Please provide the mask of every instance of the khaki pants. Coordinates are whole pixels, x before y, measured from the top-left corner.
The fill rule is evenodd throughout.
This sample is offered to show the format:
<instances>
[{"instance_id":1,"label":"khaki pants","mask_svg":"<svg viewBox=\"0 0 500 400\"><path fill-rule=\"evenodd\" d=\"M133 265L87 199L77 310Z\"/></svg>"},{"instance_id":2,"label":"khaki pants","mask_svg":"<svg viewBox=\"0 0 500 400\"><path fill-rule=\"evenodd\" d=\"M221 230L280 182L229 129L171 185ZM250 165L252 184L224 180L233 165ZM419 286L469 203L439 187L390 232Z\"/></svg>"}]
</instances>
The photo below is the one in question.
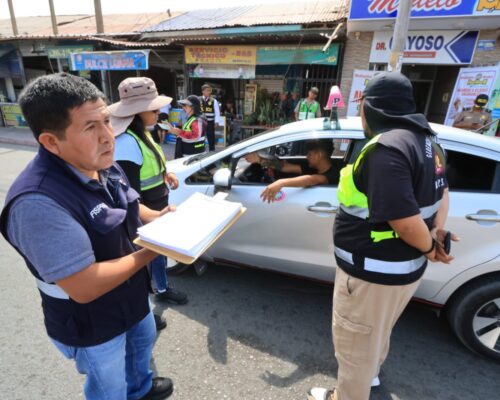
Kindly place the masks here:
<instances>
[{"instance_id":1,"label":"khaki pants","mask_svg":"<svg viewBox=\"0 0 500 400\"><path fill-rule=\"evenodd\" d=\"M374 284L350 276L341 269L337 268L334 291L333 310L333 337L335 352L339 367L338 372L338 383L333 400L369 400L372 379L379 374L380 368L388 355L391 332L399 317L417 289L420 281L404 286L394 286Z\"/></svg>"}]
</instances>

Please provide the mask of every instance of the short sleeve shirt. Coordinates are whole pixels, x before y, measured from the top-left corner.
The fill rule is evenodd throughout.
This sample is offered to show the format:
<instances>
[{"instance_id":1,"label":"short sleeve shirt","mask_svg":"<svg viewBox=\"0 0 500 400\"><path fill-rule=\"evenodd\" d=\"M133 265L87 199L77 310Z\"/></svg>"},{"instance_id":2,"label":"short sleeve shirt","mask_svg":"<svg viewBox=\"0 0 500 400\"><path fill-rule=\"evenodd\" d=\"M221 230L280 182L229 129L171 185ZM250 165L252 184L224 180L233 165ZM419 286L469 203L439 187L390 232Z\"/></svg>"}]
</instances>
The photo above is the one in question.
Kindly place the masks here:
<instances>
[{"instance_id":1,"label":"short sleeve shirt","mask_svg":"<svg viewBox=\"0 0 500 400\"><path fill-rule=\"evenodd\" d=\"M308 167L302 167L302 173L305 175L321 175L325 176L328 182L327 184L330 185L337 185L339 181L339 177L340 171L332 165L330 169L329 169L325 172L320 174L316 169Z\"/></svg>"}]
</instances>

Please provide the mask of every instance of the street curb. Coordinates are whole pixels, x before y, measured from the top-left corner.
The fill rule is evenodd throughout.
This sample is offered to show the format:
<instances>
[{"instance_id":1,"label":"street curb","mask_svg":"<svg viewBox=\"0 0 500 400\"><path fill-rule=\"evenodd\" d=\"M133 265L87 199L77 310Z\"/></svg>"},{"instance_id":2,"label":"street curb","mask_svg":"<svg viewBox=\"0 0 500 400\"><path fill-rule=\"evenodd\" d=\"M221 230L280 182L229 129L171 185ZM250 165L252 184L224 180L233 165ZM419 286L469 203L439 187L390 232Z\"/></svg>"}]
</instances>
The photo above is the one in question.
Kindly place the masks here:
<instances>
[{"instance_id":1,"label":"street curb","mask_svg":"<svg viewBox=\"0 0 500 400\"><path fill-rule=\"evenodd\" d=\"M14 139L10 138L0 137L0 143L3 144L9 144L16 145L33 147L37 148L39 144L35 141L27 139Z\"/></svg>"}]
</instances>

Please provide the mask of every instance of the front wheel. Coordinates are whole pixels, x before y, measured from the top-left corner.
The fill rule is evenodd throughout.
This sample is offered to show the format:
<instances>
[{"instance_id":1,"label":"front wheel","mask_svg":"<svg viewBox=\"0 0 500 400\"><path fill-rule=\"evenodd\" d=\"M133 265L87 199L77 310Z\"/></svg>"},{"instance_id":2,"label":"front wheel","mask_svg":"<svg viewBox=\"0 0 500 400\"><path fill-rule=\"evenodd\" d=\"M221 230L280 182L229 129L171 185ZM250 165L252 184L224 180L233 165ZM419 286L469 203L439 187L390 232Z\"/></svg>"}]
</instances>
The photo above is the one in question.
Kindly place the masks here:
<instances>
[{"instance_id":1,"label":"front wheel","mask_svg":"<svg viewBox=\"0 0 500 400\"><path fill-rule=\"evenodd\" d=\"M448 312L448 319L454 332L464 345L476 352L500 361L500 280L498 276L491 276L472 283L466 286L457 293L451 303Z\"/></svg>"}]
</instances>

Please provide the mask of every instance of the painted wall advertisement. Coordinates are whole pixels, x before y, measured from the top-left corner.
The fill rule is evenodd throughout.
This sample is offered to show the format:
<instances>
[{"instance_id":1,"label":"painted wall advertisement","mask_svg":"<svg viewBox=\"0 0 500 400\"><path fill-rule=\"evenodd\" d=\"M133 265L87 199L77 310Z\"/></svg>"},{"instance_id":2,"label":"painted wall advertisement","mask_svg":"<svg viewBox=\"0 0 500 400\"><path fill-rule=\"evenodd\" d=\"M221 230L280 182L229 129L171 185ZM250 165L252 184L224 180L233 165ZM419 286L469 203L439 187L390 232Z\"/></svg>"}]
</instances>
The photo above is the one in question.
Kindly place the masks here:
<instances>
[{"instance_id":1,"label":"painted wall advertisement","mask_svg":"<svg viewBox=\"0 0 500 400\"><path fill-rule=\"evenodd\" d=\"M322 45L303 45L299 47L291 45L275 46L268 46L258 47L257 52L257 65L264 65L312 64L327 65L337 65L338 60L339 48L338 43L332 43L325 53L322 52Z\"/></svg>"},{"instance_id":2,"label":"painted wall advertisement","mask_svg":"<svg viewBox=\"0 0 500 400\"><path fill-rule=\"evenodd\" d=\"M149 50L134 50L132 51L120 51L98 52L89 52L71 53L71 70L75 71L86 70L148 70L149 66L148 60L149 58Z\"/></svg>"},{"instance_id":3,"label":"painted wall advertisement","mask_svg":"<svg viewBox=\"0 0 500 400\"><path fill-rule=\"evenodd\" d=\"M186 64L213 64L246 65L256 65L256 46L225 46L209 45L207 46L185 46L185 60Z\"/></svg>"},{"instance_id":4,"label":"painted wall advertisement","mask_svg":"<svg viewBox=\"0 0 500 400\"><path fill-rule=\"evenodd\" d=\"M188 64L188 76L192 78L208 78L231 79L255 79L256 71L255 65L229 65L199 64Z\"/></svg>"},{"instance_id":5,"label":"painted wall advertisement","mask_svg":"<svg viewBox=\"0 0 500 400\"><path fill-rule=\"evenodd\" d=\"M500 16L500 3L495 0L412 0L412 7L411 18L462 17L496 16ZM396 17L400 0L351 0L351 5L349 19L354 20L390 19Z\"/></svg>"},{"instance_id":6,"label":"painted wall advertisement","mask_svg":"<svg viewBox=\"0 0 500 400\"><path fill-rule=\"evenodd\" d=\"M348 107L347 112L347 116L360 116L360 102L353 101L361 97L367 85L369 80L373 78L377 71L363 70L354 70L353 77L349 99Z\"/></svg>"},{"instance_id":7,"label":"painted wall advertisement","mask_svg":"<svg viewBox=\"0 0 500 400\"><path fill-rule=\"evenodd\" d=\"M451 100L449 106L445 121L445 125L452 125L455 118L463 109L472 107L476 98L480 94L486 94L491 98L486 108L493 109L493 118L500 113L500 105L499 101L500 93L500 66L491 66L488 67L461 68L459 72ZM489 134L494 134L494 126L486 133Z\"/></svg>"},{"instance_id":8,"label":"painted wall advertisement","mask_svg":"<svg viewBox=\"0 0 500 400\"><path fill-rule=\"evenodd\" d=\"M462 64L471 64L479 35L479 31L466 31L444 30L442 31L410 31L407 37L405 47L403 63L422 64L439 64L443 65ZM379 31L374 34L370 56L370 63L386 63L389 59L393 41L393 32L389 31Z\"/></svg>"}]
</instances>

